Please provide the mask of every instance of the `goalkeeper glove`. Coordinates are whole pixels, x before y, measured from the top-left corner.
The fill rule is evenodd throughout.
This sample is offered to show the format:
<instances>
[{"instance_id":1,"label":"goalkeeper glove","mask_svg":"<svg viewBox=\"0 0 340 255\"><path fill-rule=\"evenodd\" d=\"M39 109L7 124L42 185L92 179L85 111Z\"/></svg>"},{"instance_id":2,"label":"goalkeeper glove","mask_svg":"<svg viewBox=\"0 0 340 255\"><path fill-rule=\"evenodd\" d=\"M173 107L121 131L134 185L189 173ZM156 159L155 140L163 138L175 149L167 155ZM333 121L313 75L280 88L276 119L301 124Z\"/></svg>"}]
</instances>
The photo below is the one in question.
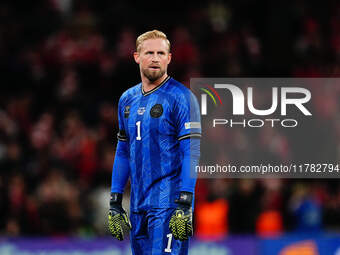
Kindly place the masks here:
<instances>
[{"instance_id":1,"label":"goalkeeper glove","mask_svg":"<svg viewBox=\"0 0 340 255\"><path fill-rule=\"evenodd\" d=\"M180 240L182 241L186 240L191 236L193 235L192 212L192 204L193 194L190 192L181 192L180 194L180 198L174 201L178 204L178 206L172 216L169 223L169 228L173 235L176 240Z\"/></svg>"},{"instance_id":2,"label":"goalkeeper glove","mask_svg":"<svg viewBox=\"0 0 340 255\"><path fill-rule=\"evenodd\" d=\"M110 203L110 207L108 215L109 229L113 237L114 237L121 241L124 239L124 232L128 232L131 228L131 224L127 214L123 208L122 207L122 194L118 193L112 193L111 196Z\"/></svg>"}]
</instances>

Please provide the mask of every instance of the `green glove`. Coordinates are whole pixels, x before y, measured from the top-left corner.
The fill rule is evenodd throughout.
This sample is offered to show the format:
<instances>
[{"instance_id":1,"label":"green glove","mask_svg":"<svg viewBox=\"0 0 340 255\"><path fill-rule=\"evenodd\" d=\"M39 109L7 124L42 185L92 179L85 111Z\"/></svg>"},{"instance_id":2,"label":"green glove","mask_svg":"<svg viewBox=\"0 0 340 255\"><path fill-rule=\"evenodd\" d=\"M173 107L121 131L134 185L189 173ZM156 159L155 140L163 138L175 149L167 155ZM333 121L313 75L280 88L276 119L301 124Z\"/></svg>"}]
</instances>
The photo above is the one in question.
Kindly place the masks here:
<instances>
[{"instance_id":1,"label":"green glove","mask_svg":"<svg viewBox=\"0 0 340 255\"><path fill-rule=\"evenodd\" d=\"M181 192L180 194L180 198L174 202L178 204L178 205L171 218L169 224L169 228L173 235L173 236L176 240L180 240L182 241L186 240L191 236L193 235L192 212L192 204L193 194L190 192Z\"/></svg>"},{"instance_id":2,"label":"green glove","mask_svg":"<svg viewBox=\"0 0 340 255\"><path fill-rule=\"evenodd\" d=\"M114 237L121 241L124 239L124 232L127 232L131 230L131 225L130 221L126 212L122 207L122 194L118 193L113 193L111 194L110 205L110 209L108 215L109 229L113 237Z\"/></svg>"}]
</instances>

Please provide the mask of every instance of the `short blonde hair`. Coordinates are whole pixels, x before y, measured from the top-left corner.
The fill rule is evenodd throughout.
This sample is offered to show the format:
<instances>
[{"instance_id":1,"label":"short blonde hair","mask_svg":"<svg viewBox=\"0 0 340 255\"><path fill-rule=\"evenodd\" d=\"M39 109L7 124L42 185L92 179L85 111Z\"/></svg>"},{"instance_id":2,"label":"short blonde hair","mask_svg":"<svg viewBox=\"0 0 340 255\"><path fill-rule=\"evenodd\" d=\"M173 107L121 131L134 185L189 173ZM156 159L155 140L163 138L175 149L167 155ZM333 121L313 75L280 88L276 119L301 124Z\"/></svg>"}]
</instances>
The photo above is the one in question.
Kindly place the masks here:
<instances>
[{"instance_id":1,"label":"short blonde hair","mask_svg":"<svg viewBox=\"0 0 340 255\"><path fill-rule=\"evenodd\" d=\"M166 34L158 30L153 30L144 33L139 36L138 37L136 41L136 48L137 52L139 52L141 48L141 44L145 41L149 39L156 39L160 38L165 40L168 46L168 50L170 53L170 42L167 38Z\"/></svg>"}]
</instances>

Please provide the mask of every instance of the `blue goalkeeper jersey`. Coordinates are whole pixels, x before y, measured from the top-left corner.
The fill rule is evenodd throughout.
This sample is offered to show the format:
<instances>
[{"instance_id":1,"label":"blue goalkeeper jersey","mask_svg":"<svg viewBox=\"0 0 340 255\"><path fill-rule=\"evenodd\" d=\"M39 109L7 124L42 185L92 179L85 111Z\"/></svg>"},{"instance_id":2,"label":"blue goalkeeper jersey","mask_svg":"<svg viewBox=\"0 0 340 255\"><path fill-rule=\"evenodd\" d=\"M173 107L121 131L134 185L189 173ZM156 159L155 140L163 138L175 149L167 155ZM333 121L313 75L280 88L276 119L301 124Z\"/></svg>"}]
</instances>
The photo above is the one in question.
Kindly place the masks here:
<instances>
[{"instance_id":1,"label":"blue goalkeeper jersey","mask_svg":"<svg viewBox=\"0 0 340 255\"><path fill-rule=\"evenodd\" d=\"M119 131L118 136L119 141L128 142L131 189L131 210L134 211L146 210L152 208L176 208L174 201L179 196L180 188L180 176L183 157L179 147L180 140L188 138L201 136L200 114L197 100L191 91L173 78L167 77L163 82L152 90L147 92L143 92L142 82L124 92L119 101L118 108Z\"/></svg>"}]
</instances>

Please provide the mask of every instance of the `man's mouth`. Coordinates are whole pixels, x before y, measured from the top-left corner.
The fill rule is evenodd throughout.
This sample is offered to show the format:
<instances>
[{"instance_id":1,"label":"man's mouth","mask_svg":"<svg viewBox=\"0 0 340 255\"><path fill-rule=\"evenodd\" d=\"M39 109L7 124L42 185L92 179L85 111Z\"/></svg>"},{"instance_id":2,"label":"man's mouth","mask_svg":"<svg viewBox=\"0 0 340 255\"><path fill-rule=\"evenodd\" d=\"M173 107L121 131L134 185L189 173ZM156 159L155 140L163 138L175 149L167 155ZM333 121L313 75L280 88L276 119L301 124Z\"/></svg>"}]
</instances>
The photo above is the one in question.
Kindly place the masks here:
<instances>
[{"instance_id":1,"label":"man's mouth","mask_svg":"<svg viewBox=\"0 0 340 255\"><path fill-rule=\"evenodd\" d=\"M158 66L151 66L148 68L155 70L159 70L161 68Z\"/></svg>"}]
</instances>

